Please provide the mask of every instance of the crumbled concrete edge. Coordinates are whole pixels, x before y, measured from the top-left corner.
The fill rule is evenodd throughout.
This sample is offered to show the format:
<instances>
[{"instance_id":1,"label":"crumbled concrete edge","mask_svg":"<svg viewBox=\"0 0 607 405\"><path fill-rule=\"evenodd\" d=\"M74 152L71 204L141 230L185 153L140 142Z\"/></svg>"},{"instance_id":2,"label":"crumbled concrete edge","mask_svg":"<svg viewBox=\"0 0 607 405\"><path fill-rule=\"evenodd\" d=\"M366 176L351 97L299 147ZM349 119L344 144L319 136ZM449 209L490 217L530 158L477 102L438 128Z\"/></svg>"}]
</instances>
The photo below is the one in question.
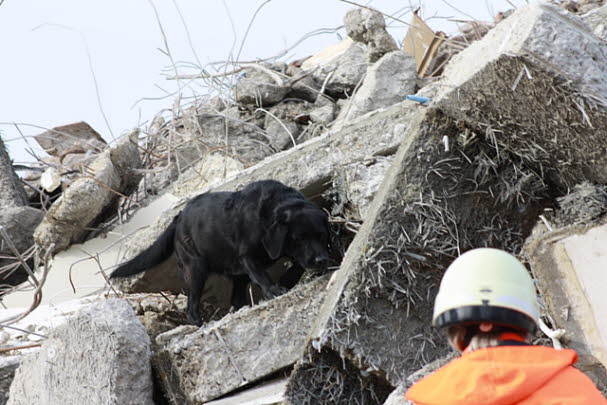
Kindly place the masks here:
<instances>
[{"instance_id":1,"label":"crumbled concrete edge","mask_svg":"<svg viewBox=\"0 0 607 405\"><path fill-rule=\"evenodd\" d=\"M330 276L327 275L295 288L286 294L250 308L241 309L203 327L182 326L159 335L156 339L154 364L167 398L174 404L187 403L200 403L217 398L243 386L251 384L293 364L300 355L309 327L314 319L325 296L325 286Z\"/></svg>"}]
</instances>

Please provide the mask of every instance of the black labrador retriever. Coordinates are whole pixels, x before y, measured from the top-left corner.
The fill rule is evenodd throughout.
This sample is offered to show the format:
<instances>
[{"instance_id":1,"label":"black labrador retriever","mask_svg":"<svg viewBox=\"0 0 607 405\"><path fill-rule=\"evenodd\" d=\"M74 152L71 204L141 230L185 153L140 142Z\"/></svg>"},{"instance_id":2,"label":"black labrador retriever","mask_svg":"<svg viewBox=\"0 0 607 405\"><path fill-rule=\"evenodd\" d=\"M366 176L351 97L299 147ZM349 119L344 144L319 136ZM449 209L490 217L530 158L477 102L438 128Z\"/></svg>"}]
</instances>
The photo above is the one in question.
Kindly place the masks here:
<instances>
[{"instance_id":1,"label":"black labrador retriever","mask_svg":"<svg viewBox=\"0 0 607 405\"><path fill-rule=\"evenodd\" d=\"M287 291L286 286L274 284L265 271L281 257L293 259L294 265L289 271L301 274L304 268L325 269L328 261L329 228L327 215L298 191L279 182L270 179L251 183L238 192L211 192L200 195L191 200L171 224L151 246L113 271L110 278L130 276L148 269L167 259L174 251L180 272L188 288L187 316L190 322L200 325L199 303L205 282L210 273L218 273L231 277L234 283L232 304L238 309L246 303L246 286L251 281L259 286L266 298L273 298ZM294 286L294 280L286 281L288 287Z\"/></svg>"}]
</instances>

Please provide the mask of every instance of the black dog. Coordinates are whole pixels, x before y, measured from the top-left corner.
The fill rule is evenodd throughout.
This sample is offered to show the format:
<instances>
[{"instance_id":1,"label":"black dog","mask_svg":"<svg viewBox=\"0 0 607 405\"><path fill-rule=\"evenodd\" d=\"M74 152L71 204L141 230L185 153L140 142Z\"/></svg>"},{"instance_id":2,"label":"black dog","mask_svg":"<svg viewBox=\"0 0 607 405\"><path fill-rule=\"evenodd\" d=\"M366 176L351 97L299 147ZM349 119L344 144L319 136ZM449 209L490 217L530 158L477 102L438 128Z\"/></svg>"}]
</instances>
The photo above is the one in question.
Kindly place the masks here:
<instances>
[{"instance_id":1,"label":"black dog","mask_svg":"<svg viewBox=\"0 0 607 405\"><path fill-rule=\"evenodd\" d=\"M127 277L146 270L164 261L175 251L179 269L188 287L187 317L190 322L200 325L199 303L204 285L209 273L217 273L229 276L234 280L232 303L237 309L246 303L245 289L250 280L262 289L266 298L272 298L287 292L285 287L274 284L265 270L282 257L293 259L296 269L288 270L302 273L304 268L324 269L328 261L329 228L326 214L296 190L276 181L266 180L251 183L240 191L205 193L191 200L165 231L150 247L116 269L110 277Z\"/></svg>"}]
</instances>

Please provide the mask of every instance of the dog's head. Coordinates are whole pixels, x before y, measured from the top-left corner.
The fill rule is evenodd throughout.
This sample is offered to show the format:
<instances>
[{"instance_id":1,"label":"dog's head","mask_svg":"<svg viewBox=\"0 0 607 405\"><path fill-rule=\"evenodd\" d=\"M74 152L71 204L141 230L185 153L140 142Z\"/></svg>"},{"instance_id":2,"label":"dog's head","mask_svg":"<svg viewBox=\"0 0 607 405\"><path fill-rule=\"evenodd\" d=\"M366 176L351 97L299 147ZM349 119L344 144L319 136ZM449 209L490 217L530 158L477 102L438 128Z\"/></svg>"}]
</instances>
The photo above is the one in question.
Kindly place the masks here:
<instances>
[{"instance_id":1,"label":"dog's head","mask_svg":"<svg viewBox=\"0 0 607 405\"><path fill-rule=\"evenodd\" d=\"M272 222L262 240L264 247L272 259L277 259L282 256L286 256L295 260L304 268L317 269L325 269L329 260L328 249L330 235L327 215L312 203L305 201L299 201L293 204L288 204L277 208L274 213Z\"/></svg>"}]
</instances>

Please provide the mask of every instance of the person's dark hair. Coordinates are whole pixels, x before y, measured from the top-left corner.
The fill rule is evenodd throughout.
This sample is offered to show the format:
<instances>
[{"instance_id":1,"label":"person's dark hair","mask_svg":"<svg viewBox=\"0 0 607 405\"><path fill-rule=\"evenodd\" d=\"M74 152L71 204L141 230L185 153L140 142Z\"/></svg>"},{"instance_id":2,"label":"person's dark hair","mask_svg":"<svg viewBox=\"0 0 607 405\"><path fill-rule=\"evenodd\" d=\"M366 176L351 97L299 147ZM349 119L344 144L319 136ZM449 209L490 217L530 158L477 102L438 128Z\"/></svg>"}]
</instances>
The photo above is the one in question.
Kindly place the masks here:
<instances>
[{"instance_id":1,"label":"person's dark hair","mask_svg":"<svg viewBox=\"0 0 607 405\"><path fill-rule=\"evenodd\" d=\"M456 349L461 351L467 350L472 351L482 348L499 346L501 334L509 332L514 333L520 336L526 341L530 338L529 334L523 330L506 326L491 324L491 329L486 332L482 331L480 327L481 323L473 323L469 324L465 324L453 325L445 329L449 343Z\"/></svg>"}]
</instances>

